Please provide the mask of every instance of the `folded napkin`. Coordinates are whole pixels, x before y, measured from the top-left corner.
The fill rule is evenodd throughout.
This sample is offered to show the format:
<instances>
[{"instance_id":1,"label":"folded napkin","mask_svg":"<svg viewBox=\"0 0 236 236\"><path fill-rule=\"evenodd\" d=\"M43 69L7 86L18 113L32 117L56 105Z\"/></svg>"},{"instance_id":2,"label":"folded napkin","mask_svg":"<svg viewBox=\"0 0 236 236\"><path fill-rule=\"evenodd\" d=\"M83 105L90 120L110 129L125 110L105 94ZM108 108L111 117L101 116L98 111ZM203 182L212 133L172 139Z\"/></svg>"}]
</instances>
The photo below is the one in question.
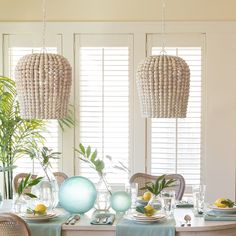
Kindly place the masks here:
<instances>
[{"instance_id":1,"label":"folded napkin","mask_svg":"<svg viewBox=\"0 0 236 236\"><path fill-rule=\"evenodd\" d=\"M181 201L177 203L176 206L178 208L192 208L193 207L193 203L188 202L184 201Z\"/></svg>"},{"instance_id":2,"label":"folded napkin","mask_svg":"<svg viewBox=\"0 0 236 236\"><path fill-rule=\"evenodd\" d=\"M207 212L204 215L204 219L207 221L236 221L236 214L230 213L226 213L216 212L212 210Z\"/></svg>"},{"instance_id":3,"label":"folded napkin","mask_svg":"<svg viewBox=\"0 0 236 236\"><path fill-rule=\"evenodd\" d=\"M167 219L166 221L162 222L147 224L143 224L133 221L125 219L123 219L117 224L116 229L116 236L145 236L171 236L175 236L175 220L173 219Z\"/></svg>"},{"instance_id":4,"label":"folded napkin","mask_svg":"<svg viewBox=\"0 0 236 236\"><path fill-rule=\"evenodd\" d=\"M98 213L94 215L91 222L90 223L94 225L112 225L114 221L115 217L115 215L110 213Z\"/></svg>"},{"instance_id":5,"label":"folded napkin","mask_svg":"<svg viewBox=\"0 0 236 236\"><path fill-rule=\"evenodd\" d=\"M45 222L44 221L40 222L32 223L34 222L27 222L30 229L31 233L32 236L44 236L46 235L61 236L61 227L62 225L68 217L68 213L64 213L66 214L61 215L50 220Z\"/></svg>"}]
</instances>

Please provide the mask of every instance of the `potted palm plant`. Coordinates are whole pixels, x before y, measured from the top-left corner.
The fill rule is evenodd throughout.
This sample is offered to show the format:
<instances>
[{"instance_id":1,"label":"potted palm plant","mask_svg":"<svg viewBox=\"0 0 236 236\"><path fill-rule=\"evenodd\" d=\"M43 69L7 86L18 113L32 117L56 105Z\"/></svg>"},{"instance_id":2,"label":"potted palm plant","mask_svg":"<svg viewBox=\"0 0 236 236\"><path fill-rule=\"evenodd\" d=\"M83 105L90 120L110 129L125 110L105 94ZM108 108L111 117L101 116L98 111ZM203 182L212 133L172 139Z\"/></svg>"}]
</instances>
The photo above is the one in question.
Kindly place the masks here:
<instances>
[{"instance_id":1,"label":"potted palm plant","mask_svg":"<svg viewBox=\"0 0 236 236\"><path fill-rule=\"evenodd\" d=\"M36 144L40 146L44 146L44 138L41 132L46 130L46 120L32 119L25 119L21 118L19 104L17 98L15 83L12 79L0 76L0 170L3 174L4 194L4 198L11 199L13 196L13 190L12 186L13 178L13 168L15 167L14 163L20 158L27 155L32 158L31 154L32 149L34 149ZM65 119L58 120L59 125L63 132L66 127L70 127L74 126L73 106L70 105L68 115Z\"/></svg>"},{"instance_id":2,"label":"potted palm plant","mask_svg":"<svg viewBox=\"0 0 236 236\"><path fill-rule=\"evenodd\" d=\"M12 184L13 180L13 170L15 161L25 155L30 148L33 141L42 142L44 138L41 133L45 126L45 121L35 119L31 120L22 119L20 115L19 106L16 96L15 82L8 78L4 77L0 77L0 162L3 169L4 199L5 198L11 199L13 196Z\"/></svg>"}]
</instances>

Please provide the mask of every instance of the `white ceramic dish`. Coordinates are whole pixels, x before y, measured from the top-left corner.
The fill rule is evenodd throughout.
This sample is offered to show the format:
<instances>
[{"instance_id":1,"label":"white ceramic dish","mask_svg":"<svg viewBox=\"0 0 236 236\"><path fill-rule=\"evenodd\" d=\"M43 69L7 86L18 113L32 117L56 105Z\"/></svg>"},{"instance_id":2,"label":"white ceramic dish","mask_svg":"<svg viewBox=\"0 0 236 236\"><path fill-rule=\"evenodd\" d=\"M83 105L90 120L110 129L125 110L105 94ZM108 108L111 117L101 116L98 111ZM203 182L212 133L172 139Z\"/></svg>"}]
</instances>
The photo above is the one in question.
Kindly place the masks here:
<instances>
[{"instance_id":1,"label":"white ceramic dish","mask_svg":"<svg viewBox=\"0 0 236 236\"><path fill-rule=\"evenodd\" d=\"M214 211L221 212L226 212L230 213L235 212L236 214L236 206L234 206L231 208L220 208L214 205L210 205L209 208Z\"/></svg>"},{"instance_id":2,"label":"white ceramic dish","mask_svg":"<svg viewBox=\"0 0 236 236\"><path fill-rule=\"evenodd\" d=\"M34 222L41 221L47 221L56 217L60 214L56 212L49 212L45 215L41 215L21 214L20 216L24 219L28 221L36 221Z\"/></svg>"},{"instance_id":3,"label":"white ceramic dish","mask_svg":"<svg viewBox=\"0 0 236 236\"><path fill-rule=\"evenodd\" d=\"M157 214L149 217L142 214L135 214L131 215L127 215L123 218L141 223L152 223L160 221L166 219L166 215L162 214Z\"/></svg>"}]
</instances>

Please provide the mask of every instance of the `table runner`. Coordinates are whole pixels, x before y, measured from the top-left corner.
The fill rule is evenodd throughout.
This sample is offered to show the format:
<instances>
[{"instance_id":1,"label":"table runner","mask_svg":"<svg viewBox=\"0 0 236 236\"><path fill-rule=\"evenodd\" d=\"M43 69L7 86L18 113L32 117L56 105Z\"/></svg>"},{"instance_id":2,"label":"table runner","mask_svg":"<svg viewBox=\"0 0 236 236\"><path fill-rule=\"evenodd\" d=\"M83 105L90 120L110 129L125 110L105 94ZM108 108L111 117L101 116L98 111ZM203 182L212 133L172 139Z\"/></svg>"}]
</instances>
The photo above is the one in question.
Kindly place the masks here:
<instances>
[{"instance_id":1,"label":"table runner","mask_svg":"<svg viewBox=\"0 0 236 236\"><path fill-rule=\"evenodd\" d=\"M66 214L64 214L48 221L44 222L30 222L28 221L27 223L30 229L31 233L32 236L61 236L61 227L62 225L68 217L70 215Z\"/></svg>"},{"instance_id":2,"label":"table runner","mask_svg":"<svg viewBox=\"0 0 236 236\"><path fill-rule=\"evenodd\" d=\"M216 212L212 210L209 211L204 214L204 220L209 221L236 221L236 214L234 213L226 213Z\"/></svg>"},{"instance_id":3,"label":"table runner","mask_svg":"<svg viewBox=\"0 0 236 236\"><path fill-rule=\"evenodd\" d=\"M116 229L116 236L174 236L175 234L175 220L173 219L167 219L166 221L155 223L146 224L142 224L137 222L125 219L123 219L117 224Z\"/></svg>"}]
</instances>

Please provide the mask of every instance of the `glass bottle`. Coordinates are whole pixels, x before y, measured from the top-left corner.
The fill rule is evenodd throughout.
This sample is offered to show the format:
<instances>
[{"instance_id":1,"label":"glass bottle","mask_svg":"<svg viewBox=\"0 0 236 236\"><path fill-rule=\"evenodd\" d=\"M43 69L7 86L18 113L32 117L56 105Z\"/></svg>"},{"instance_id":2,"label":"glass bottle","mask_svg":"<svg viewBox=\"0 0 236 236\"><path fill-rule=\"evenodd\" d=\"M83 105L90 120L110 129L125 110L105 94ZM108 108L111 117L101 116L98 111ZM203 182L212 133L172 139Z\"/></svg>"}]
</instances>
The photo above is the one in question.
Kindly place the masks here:
<instances>
[{"instance_id":1,"label":"glass bottle","mask_svg":"<svg viewBox=\"0 0 236 236\"><path fill-rule=\"evenodd\" d=\"M154 193L148 203L148 205L150 205L157 210L160 210L162 208L162 204L161 199L159 195L154 195Z\"/></svg>"},{"instance_id":2,"label":"glass bottle","mask_svg":"<svg viewBox=\"0 0 236 236\"><path fill-rule=\"evenodd\" d=\"M97 198L95 203L95 207L96 211L103 212L105 212L109 210L110 206L110 202L109 200L111 195L111 191L110 187L106 181L105 176L103 175L101 175L99 180L96 186L97 192Z\"/></svg>"},{"instance_id":3,"label":"glass bottle","mask_svg":"<svg viewBox=\"0 0 236 236\"><path fill-rule=\"evenodd\" d=\"M13 197L13 209L15 213L26 213L27 207L28 207L27 200L27 196L26 198L23 194L21 195L20 195L16 193Z\"/></svg>"},{"instance_id":4,"label":"glass bottle","mask_svg":"<svg viewBox=\"0 0 236 236\"><path fill-rule=\"evenodd\" d=\"M47 208L49 210L51 210L55 208L58 204L59 199L58 197L59 189L58 184L57 182L50 166L47 166L47 168L43 168L43 172L41 172L38 176L43 178L40 183L35 186L32 187L32 193L36 195L37 197L35 204L40 203L44 204Z\"/></svg>"}]
</instances>

